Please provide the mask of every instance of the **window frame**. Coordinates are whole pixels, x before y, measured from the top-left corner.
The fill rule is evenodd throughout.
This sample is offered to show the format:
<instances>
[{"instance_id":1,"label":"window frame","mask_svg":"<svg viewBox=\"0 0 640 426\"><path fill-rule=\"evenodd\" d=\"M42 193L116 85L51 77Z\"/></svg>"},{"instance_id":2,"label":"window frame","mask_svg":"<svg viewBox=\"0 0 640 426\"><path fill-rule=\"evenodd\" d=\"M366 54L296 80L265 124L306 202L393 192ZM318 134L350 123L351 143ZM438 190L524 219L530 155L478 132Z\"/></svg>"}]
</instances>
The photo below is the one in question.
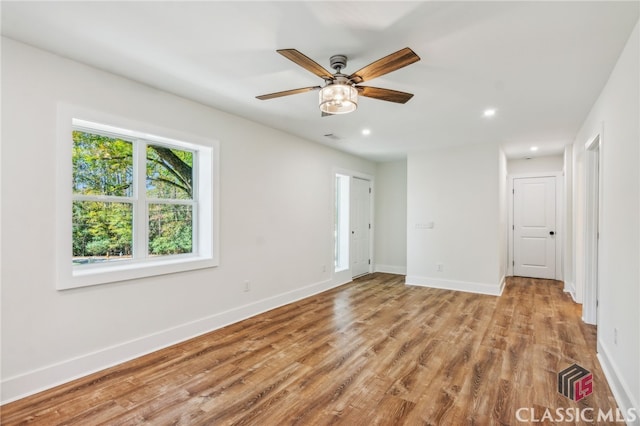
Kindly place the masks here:
<instances>
[{"instance_id":1,"label":"window frame","mask_svg":"<svg viewBox=\"0 0 640 426\"><path fill-rule=\"evenodd\" d=\"M56 289L61 290L116 282L218 266L219 262L219 210L218 206L219 182L219 145L218 141L98 112L67 104L60 104L58 108L57 161L56 184L57 188L56 211L57 234L56 261L57 272ZM128 200L139 213L133 217L133 247L135 255L134 259L77 266L72 266L72 202L88 198L112 203L114 197L106 196L86 197L75 194L72 188L73 170L72 164L73 130L79 130L111 137L115 136L133 143L134 178L133 196ZM191 201L149 198L146 193L146 155L136 151L146 149L148 145L157 145L194 152L193 173L194 189ZM188 253L153 257L148 256L149 204L172 204L176 203L192 205L193 225L192 252ZM115 197L125 199L129 197Z\"/></svg>"}]
</instances>

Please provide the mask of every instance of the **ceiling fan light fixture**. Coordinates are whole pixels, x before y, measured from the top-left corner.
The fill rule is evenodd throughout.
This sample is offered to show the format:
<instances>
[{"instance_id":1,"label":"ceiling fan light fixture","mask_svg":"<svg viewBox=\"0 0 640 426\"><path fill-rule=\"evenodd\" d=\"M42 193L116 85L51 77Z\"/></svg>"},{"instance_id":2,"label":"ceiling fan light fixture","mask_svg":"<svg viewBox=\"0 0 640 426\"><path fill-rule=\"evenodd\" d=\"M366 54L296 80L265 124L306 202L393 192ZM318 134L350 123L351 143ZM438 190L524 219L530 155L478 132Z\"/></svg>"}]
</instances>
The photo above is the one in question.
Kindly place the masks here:
<instances>
[{"instance_id":1,"label":"ceiling fan light fixture","mask_svg":"<svg viewBox=\"0 0 640 426\"><path fill-rule=\"evenodd\" d=\"M404 104L412 98L413 94L399 91L368 86L359 86L364 82L384 75L409 65L421 59L410 48L406 47L369 64L354 73L348 75L341 73L347 64L347 57L343 54L330 56L330 63L335 73L330 72L313 60L295 49L280 49L276 52L324 80L325 86L314 86L282 91L258 96L256 98L262 100L272 99L312 91L319 90L319 107L322 112L322 116L351 113L358 108L358 97L362 96L389 102Z\"/></svg>"},{"instance_id":2,"label":"ceiling fan light fixture","mask_svg":"<svg viewBox=\"0 0 640 426\"><path fill-rule=\"evenodd\" d=\"M357 109L358 97L358 91L354 86L347 84L336 83L332 84L328 84L320 90L319 97L319 106L321 111L328 114L344 114L352 112Z\"/></svg>"}]
</instances>

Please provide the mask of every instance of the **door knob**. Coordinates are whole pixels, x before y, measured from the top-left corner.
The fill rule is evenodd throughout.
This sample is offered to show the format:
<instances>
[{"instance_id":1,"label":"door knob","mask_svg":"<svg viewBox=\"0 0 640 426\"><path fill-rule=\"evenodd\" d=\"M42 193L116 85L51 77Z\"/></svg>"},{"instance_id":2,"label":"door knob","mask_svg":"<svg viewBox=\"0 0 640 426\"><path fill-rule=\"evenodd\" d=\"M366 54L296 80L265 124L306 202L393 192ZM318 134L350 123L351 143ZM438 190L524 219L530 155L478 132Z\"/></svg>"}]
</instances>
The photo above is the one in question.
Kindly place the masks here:
<instances>
[{"instance_id":1,"label":"door knob","mask_svg":"<svg viewBox=\"0 0 640 426\"><path fill-rule=\"evenodd\" d=\"M554 231L550 231L550 233L548 233L552 236L556 234L555 233Z\"/></svg>"}]
</instances>

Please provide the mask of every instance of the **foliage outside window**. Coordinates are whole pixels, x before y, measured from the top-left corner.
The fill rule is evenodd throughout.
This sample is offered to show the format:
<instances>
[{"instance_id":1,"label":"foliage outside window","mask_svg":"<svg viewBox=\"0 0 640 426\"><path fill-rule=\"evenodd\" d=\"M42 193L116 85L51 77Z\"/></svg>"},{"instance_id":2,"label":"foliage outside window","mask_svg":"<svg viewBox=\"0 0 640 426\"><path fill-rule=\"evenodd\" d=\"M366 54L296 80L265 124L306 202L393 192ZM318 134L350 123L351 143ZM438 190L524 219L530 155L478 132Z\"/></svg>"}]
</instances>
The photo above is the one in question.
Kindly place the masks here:
<instances>
[{"instance_id":1,"label":"foliage outside window","mask_svg":"<svg viewBox=\"0 0 640 426\"><path fill-rule=\"evenodd\" d=\"M154 145L146 145L146 183L147 199L154 201L148 204L149 247L147 252L151 255L159 255L191 253L193 244L193 163L194 156L193 152Z\"/></svg>"},{"instance_id":2,"label":"foliage outside window","mask_svg":"<svg viewBox=\"0 0 640 426\"><path fill-rule=\"evenodd\" d=\"M94 130L75 127L72 133L73 137L72 256L73 264L78 265L150 258L154 257L192 253L194 248L195 223L194 214L197 210L197 201L194 195L194 168L196 152L145 140L101 133Z\"/></svg>"}]
</instances>

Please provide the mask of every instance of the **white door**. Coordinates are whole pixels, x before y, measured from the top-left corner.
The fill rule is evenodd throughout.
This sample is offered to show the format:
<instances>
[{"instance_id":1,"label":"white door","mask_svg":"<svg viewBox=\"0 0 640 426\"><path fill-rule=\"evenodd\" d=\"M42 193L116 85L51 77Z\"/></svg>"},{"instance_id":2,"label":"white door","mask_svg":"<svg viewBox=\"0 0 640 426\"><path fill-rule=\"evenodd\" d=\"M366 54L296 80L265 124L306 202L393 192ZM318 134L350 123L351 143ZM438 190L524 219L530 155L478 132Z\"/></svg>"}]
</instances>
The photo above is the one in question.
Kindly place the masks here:
<instances>
[{"instance_id":1,"label":"white door","mask_svg":"<svg viewBox=\"0 0 640 426\"><path fill-rule=\"evenodd\" d=\"M370 272L370 234L371 230L370 219L370 181L354 177L352 180L351 193L351 231L350 260L352 277L356 277Z\"/></svg>"},{"instance_id":2,"label":"white door","mask_svg":"<svg viewBox=\"0 0 640 426\"><path fill-rule=\"evenodd\" d=\"M539 177L537 178L514 178L513 210L514 224L514 265L514 275L519 276L550 279L555 279L556 239L556 191L555 177Z\"/></svg>"}]
</instances>

